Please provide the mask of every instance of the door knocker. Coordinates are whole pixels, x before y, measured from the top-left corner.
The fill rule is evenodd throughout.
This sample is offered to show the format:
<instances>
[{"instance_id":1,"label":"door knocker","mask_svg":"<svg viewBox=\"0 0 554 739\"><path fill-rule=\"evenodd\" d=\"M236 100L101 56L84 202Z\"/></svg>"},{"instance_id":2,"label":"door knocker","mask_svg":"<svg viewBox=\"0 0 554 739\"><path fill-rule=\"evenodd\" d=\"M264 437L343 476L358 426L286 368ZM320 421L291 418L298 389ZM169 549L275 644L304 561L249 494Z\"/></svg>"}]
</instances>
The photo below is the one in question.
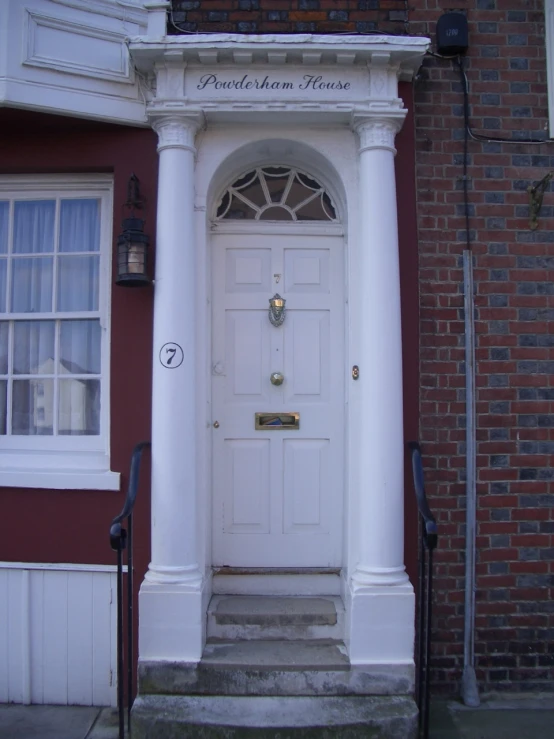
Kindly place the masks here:
<instances>
[{"instance_id":1,"label":"door knocker","mask_svg":"<svg viewBox=\"0 0 554 739\"><path fill-rule=\"evenodd\" d=\"M277 292L269 301L270 306L269 309L269 320L273 326L278 327L282 325L285 319L285 308L286 300L281 297Z\"/></svg>"}]
</instances>

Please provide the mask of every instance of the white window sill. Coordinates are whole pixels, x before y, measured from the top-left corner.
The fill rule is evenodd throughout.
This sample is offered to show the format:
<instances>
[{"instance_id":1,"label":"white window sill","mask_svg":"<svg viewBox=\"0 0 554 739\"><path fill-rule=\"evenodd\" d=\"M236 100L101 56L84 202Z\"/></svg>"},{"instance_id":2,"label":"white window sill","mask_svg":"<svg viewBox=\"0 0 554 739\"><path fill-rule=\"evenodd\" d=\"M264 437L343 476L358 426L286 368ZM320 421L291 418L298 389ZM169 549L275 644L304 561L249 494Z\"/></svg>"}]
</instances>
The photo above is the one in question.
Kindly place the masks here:
<instances>
[{"instance_id":1,"label":"white window sill","mask_svg":"<svg viewBox=\"0 0 554 739\"><path fill-rule=\"evenodd\" d=\"M120 491L120 473L111 471L79 471L73 470L63 471L48 469L43 470L15 469L5 470L0 470L0 487L58 489L91 490L103 490Z\"/></svg>"}]
</instances>

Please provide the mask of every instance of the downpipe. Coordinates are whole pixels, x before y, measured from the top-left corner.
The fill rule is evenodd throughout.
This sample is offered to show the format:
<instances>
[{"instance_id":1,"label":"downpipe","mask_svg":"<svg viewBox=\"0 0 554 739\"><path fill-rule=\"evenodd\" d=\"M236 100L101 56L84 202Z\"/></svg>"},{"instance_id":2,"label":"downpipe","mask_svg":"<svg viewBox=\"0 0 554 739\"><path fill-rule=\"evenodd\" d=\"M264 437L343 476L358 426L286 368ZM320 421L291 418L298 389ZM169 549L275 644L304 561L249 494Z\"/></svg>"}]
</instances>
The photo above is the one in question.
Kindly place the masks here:
<instances>
[{"instance_id":1,"label":"downpipe","mask_svg":"<svg viewBox=\"0 0 554 739\"><path fill-rule=\"evenodd\" d=\"M466 248L463 253L465 334L466 421L466 539L465 562L465 606L464 629L464 664L461 687L461 696L465 706L476 707L480 705L480 700L474 664L475 652L475 587L476 529L476 431L475 408L475 330L472 251Z\"/></svg>"}]
</instances>

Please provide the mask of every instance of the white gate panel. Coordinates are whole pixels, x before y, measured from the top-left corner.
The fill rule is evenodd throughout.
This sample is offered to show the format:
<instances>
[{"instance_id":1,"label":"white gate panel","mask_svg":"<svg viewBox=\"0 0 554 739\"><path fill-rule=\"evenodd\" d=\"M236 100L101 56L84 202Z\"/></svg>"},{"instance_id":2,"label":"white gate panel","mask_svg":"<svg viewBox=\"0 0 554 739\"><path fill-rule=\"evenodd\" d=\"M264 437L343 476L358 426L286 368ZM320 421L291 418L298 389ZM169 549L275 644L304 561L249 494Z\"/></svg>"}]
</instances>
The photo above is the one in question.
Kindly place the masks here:
<instances>
[{"instance_id":1,"label":"white gate panel","mask_svg":"<svg viewBox=\"0 0 554 739\"><path fill-rule=\"evenodd\" d=\"M115 568L108 566L57 564L0 563L0 702L73 705L116 705L116 603L115 599L116 581Z\"/></svg>"}]
</instances>

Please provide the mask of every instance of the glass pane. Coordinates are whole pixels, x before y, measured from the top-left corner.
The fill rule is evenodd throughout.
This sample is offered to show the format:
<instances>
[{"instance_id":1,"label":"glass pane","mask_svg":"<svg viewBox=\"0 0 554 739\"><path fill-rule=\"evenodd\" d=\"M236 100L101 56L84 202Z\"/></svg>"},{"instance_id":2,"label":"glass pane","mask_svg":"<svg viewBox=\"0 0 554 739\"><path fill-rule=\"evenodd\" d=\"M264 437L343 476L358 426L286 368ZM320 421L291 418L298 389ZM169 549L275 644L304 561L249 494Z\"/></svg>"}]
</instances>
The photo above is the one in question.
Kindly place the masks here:
<instances>
[{"instance_id":1,"label":"glass pane","mask_svg":"<svg viewBox=\"0 0 554 739\"><path fill-rule=\"evenodd\" d=\"M297 175L298 180L305 186L311 190L316 191L322 189L321 185L317 181L305 174L298 172Z\"/></svg>"},{"instance_id":2,"label":"glass pane","mask_svg":"<svg viewBox=\"0 0 554 739\"><path fill-rule=\"evenodd\" d=\"M7 295L6 294L7 267L7 262L6 258L0 258L0 313L3 313L7 311L6 300Z\"/></svg>"},{"instance_id":3,"label":"glass pane","mask_svg":"<svg viewBox=\"0 0 554 739\"><path fill-rule=\"evenodd\" d=\"M313 195L313 190L309 189L299 182L298 179L295 179L287 197L286 204L293 208Z\"/></svg>"},{"instance_id":4,"label":"glass pane","mask_svg":"<svg viewBox=\"0 0 554 739\"><path fill-rule=\"evenodd\" d=\"M241 189L241 194L243 195L259 207L267 204L267 199L261 185L260 181L257 176L254 181L247 186Z\"/></svg>"},{"instance_id":5,"label":"glass pane","mask_svg":"<svg viewBox=\"0 0 554 739\"><path fill-rule=\"evenodd\" d=\"M14 323L14 374L54 374L54 357L55 325L54 321L24 321Z\"/></svg>"},{"instance_id":6,"label":"glass pane","mask_svg":"<svg viewBox=\"0 0 554 739\"><path fill-rule=\"evenodd\" d=\"M332 220L336 219L336 212L334 207L328 194L325 191L322 196L322 206L329 219Z\"/></svg>"},{"instance_id":7,"label":"glass pane","mask_svg":"<svg viewBox=\"0 0 554 739\"><path fill-rule=\"evenodd\" d=\"M13 380L12 414L12 434L19 435L53 435L53 407L54 381L50 379L34 380Z\"/></svg>"},{"instance_id":8,"label":"glass pane","mask_svg":"<svg viewBox=\"0 0 554 739\"><path fill-rule=\"evenodd\" d=\"M271 166L263 167L262 172L270 177L280 177L285 175L291 171L288 167Z\"/></svg>"},{"instance_id":9,"label":"glass pane","mask_svg":"<svg viewBox=\"0 0 554 739\"><path fill-rule=\"evenodd\" d=\"M292 213L284 207L280 206L273 206L264 211L260 216L260 220L287 221L294 220Z\"/></svg>"},{"instance_id":10,"label":"glass pane","mask_svg":"<svg viewBox=\"0 0 554 739\"><path fill-rule=\"evenodd\" d=\"M256 213L254 210L241 200L233 196L230 207L225 216L226 219L255 219Z\"/></svg>"},{"instance_id":11,"label":"glass pane","mask_svg":"<svg viewBox=\"0 0 554 739\"><path fill-rule=\"evenodd\" d=\"M62 200L60 216L60 240L59 251L64 252L99 251L100 233L100 202L95 199L76 199L72 200Z\"/></svg>"},{"instance_id":12,"label":"glass pane","mask_svg":"<svg viewBox=\"0 0 554 739\"><path fill-rule=\"evenodd\" d=\"M231 198L229 192L225 192L217 209L217 214L216 212L217 218L224 217L229 207Z\"/></svg>"},{"instance_id":13,"label":"glass pane","mask_svg":"<svg viewBox=\"0 0 554 739\"><path fill-rule=\"evenodd\" d=\"M300 208L295 212L298 220L304 221L321 220L329 221L329 218L322 206L321 200L321 196L319 196Z\"/></svg>"},{"instance_id":14,"label":"glass pane","mask_svg":"<svg viewBox=\"0 0 554 739\"><path fill-rule=\"evenodd\" d=\"M0 253L6 254L8 250L8 232L9 210L9 203L6 201L0 201Z\"/></svg>"},{"instance_id":15,"label":"glass pane","mask_svg":"<svg viewBox=\"0 0 554 739\"><path fill-rule=\"evenodd\" d=\"M60 374L100 374L100 348L101 330L99 321L86 321L61 321L60 344L60 363L59 370Z\"/></svg>"},{"instance_id":16,"label":"glass pane","mask_svg":"<svg viewBox=\"0 0 554 739\"><path fill-rule=\"evenodd\" d=\"M241 190L245 187L252 184L257 177L257 170L252 170L239 178L233 183L232 187Z\"/></svg>"},{"instance_id":17,"label":"glass pane","mask_svg":"<svg viewBox=\"0 0 554 739\"><path fill-rule=\"evenodd\" d=\"M271 201L275 203L281 202L284 192L289 180L289 176L285 176L287 177L275 178L266 177L266 181L268 189L270 193Z\"/></svg>"},{"instance_id":18,"label":"glass pane","mask_svg":"<svg viewBox=\"0 0 554 739\"><path fill-rule=\"evenodd\" d=\"M6 435L7 415L7 381L3 379L0 383L0 435Z\"/></svg>"},{"instance_id":19,"label":"glass pane","mask_svg":"<svg viewBox=\"0 0 554 739\"><path fill-rule=\"evenodd\" d=\"M41 201L16 201L14 209L14 244L13 251L18 254L27 253L48 253L54 251L54 235L55 201L51 200Z\"/></svg>"},{"instance_id":20,"label":"glass pane","mask_svg":"<svg viewBox=\"0 0 554 739\"><path fill-rule=\"evenodd\" d=\"M6 322L0 322L0 374L6 375L8 371L8 338L9 324Z\"/></svg>"},{"instance_id":21,"label":"glass pane","mask_svg":"<svg viewBox=\"0 0 554 739\"><path fill-rule=\"evenodd\" d=\"M77 311L98 310L99 300L99 256L72 256L70 257L59 257L59 264L57 306L57 311Z\"/></svg>"},{"instance_id":22,"label":"glass pane","mask_svg":"<svg viewBox=\"0 0 554 739\"><path fill-rule=\"evenodd\" d=\"M13 312L50 312L52 308L52 281L53 259L49 257L45 258L18 258L12 260L12 285L11 308Z\"/></svg>"},{"instance_id":23,"label":"glass pane","mask_svg":"<svg viewBox=\"0 0 554 739\"><path fill-rule=\"evenodd\" d=\"M98 435L100 431L100 380L73 380L61 380L59 384L59 402L58 429L60 435Z\"/></svg>"}]
</instances>

